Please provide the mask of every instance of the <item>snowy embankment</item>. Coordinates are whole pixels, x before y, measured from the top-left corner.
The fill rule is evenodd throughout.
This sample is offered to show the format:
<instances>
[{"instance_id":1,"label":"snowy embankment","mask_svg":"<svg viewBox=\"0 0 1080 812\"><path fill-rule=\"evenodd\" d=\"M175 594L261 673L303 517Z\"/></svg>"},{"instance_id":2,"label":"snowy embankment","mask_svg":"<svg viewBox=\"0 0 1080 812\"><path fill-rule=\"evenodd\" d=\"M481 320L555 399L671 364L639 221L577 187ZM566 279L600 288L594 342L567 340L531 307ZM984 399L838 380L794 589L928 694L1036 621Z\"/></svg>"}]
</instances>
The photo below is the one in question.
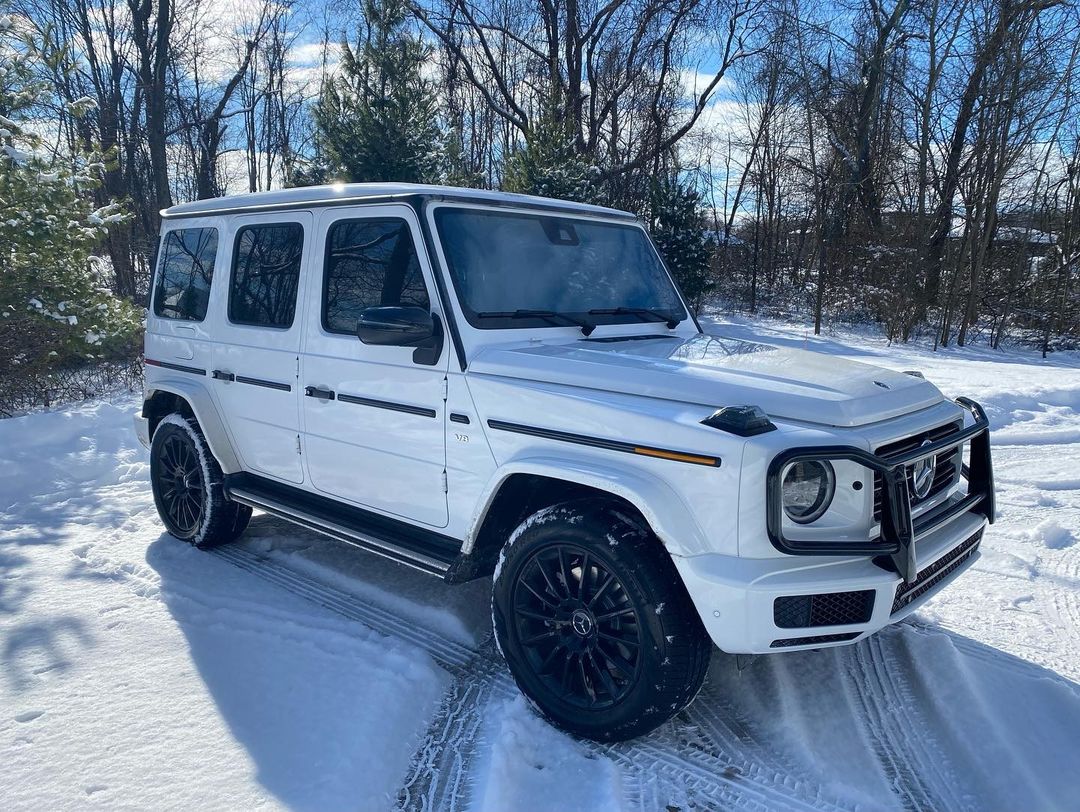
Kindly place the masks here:
<instances>
[{"instance_id":1,"label":"snowy embankment","mask_svg":"<svg viewBox=\"0 0 1080 812\"><path fill-rule=\"evenodd\" d=\"M140 808L375 810L395 807L472 810L680 809L1073 809L1080 789L1080 542L1080 358L971 350L933 353L852 335L815 340L789 326L739 323L720 324L723 334L802 346L898 369L920 369L948 394L969 394L985 404L993 422L1000 513L976 566L908 622L852 647L757 658L741 672L731 658L717 655L705 691L686 714L648 738L610 748L576 742L545 726L520 699L489 645L485 581L454 588L260 515L241 543L214 554L197 552L162 534L148 489L146 456L130 430L137 397L123 397L0 422L0 807L7 809Z\"/></svg>"}]
</instances>

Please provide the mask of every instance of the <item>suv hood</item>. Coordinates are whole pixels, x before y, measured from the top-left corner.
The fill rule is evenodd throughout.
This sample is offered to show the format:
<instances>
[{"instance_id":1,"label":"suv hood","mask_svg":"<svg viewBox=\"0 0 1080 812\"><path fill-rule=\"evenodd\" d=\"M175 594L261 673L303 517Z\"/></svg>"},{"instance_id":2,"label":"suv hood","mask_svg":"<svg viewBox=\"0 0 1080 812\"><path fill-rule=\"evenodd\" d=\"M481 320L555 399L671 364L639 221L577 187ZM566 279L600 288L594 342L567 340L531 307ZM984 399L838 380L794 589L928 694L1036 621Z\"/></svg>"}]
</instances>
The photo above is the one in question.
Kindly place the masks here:
<instances>
[{"instance_id":1,"label":"suv hood","mask_svg":"<svg viewBox=\"0 0 1080 812\"><path fill-rule=\"evenodd\" d=\"M687 338L676 336L650 336L646 338L581 340L568 344L536 344L514 348L485 348L470 364L470 373L514 378L698 404L714 409L732 405L757 405L772 417L839 427L852 427L871 423L930 407L945 399L936 387L918 377L828 355L703 334Z\"/></svg>"}]
</instances>

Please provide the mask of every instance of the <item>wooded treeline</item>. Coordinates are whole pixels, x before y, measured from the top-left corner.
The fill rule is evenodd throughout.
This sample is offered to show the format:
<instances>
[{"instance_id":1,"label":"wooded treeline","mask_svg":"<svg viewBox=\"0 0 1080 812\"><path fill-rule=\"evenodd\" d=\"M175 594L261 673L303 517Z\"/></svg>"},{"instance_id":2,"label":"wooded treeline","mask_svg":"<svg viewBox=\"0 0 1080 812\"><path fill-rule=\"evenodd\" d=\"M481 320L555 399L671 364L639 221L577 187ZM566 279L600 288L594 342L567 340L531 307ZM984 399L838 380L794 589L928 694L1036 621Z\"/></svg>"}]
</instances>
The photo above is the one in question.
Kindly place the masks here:
<instances>
[{"instance_id":1,"label":"wooded treeline","mask_svg":"<svg viewBox=\"0 0 1080 812\"><path fill-rule=\"evenodd\" d=\"M930 336L939 344L1015 339L1071 347L1080 335L1080 295L1076 283L1080 250L1080 9L1070 0L456 0L332 0L318 7L289 0L189 0L9 0L12 9L42 43L54 99L36 114L57 157L99 151L107 158L95 203L121 202L132 216L110 226L105 244L116 295L144 302L159 222L158 210L181 200L327 180L412 180L501 188L604 203L642 214L691 298L731 309L811 316L817 329L836 321L876 321L897 341ZM77 117L69 113L71 103L88 98L94 103Z\"/></svg>"}]
</instances>

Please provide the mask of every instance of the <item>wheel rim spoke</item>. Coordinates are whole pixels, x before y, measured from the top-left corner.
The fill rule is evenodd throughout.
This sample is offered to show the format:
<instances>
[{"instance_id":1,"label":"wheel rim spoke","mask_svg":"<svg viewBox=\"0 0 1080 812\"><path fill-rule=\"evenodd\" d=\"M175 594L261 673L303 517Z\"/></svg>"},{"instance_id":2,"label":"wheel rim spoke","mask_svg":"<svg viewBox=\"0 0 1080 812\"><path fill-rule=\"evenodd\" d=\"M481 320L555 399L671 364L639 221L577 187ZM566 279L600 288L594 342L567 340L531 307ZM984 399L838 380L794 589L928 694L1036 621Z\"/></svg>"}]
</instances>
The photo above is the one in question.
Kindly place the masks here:
<instances>
[{"instance_id":1,"label":"wheel rim spoke","mask_svg":"<svg viewBox=\"0 0 1080 812\"><path fill-rule=\"evenodd\" d=\"M568 652L564 658L563 663L561 682L562 693L564 696L572 693L573 663L575 656L572 652Z\"/></svg>"},{"instance_id":2,"label":"wheel rim spoke","mask_svg":"<svg viewBox=\"0 0 1080 812\"><path fill-rule=\"evenodd\" d=\"M635 610L631 607L625 607L602 614L596 617L597 622L604 622L620 616L624 616L628 614L635 614Z\"/></svg>"},{"instance_id":3,"label":"wheel rim spoke","mask_svg":"<svg viewBox=\"0 0 1080 812\"><path fill-rule=\"evenodd\" d=\"M585 592L588 573L589 556L588 552L585 552L582 558L582 562L580 566L581 575L579 580L578 599L584 602L585 600Z\"/></svg>"},{"instance_id":4,"label":"wheel rim spoke","mask_svg":"<svg viewBox=\"0 0 1080 812\"><path fill-rule=\"evenodd\" d=\"M595 656L590 652L588 659L593 669L607 693L613 698L618 695L618 689L608 670L597 663Z\"/></svg>"},{"instance_id":5,"label":"wheel rim spoke","mask_svg":"<svg viewBox=\"0 0 1080 812\"><path fill-rule=\"evenodd\" d=\"M557 608L557 604L551 599L539 592L530 584L526 580L522 580L521 584L527 588L538 600L546 606L553 609ZM538 566L536 567L543 574L543 569ZM544 576L545 580L547 580L546 574Z\"/></svg>"},{"instance_id":6,"label":"wheel rim spoke","mask_svg":"<svg viewBox=\"0 0 1080 812\"><path fill-rule=\"evenodd\" d=\"M586 674L585 663L585 653L577 658L578 672L582 686L594 705L597 699L595 688L590 682Z\"/></svg>"},{"instance_id":7,"label":"wheel rim spoke","mask_svg":"<svg viewBox=\"0 0 1080 812\"><path fill-rule=\"evenodd\" d=\"M544 674L549 673L549 669L556 663L563 652L563 646L561 642L555 645L541 663L537 673Z\"/></svg>"},{"instance_id":8,"label":"wheel rim spoke","mask_svg":"<svg viewBox=\"0 0 1080 812\"><path fill-rule=\"evenodd\" d=\"M552 623L555 619L553 614L546 614L526 609L519 608L517 611L519 615L533 620Z\"/></svg>"},{"instance_id":9,"label":"wheel rim spoke","mask_svg":"<svg viewBox=\"0 0 1080 812\"><path fill-rule=\"evenodd\" d=\"M590 607L594 605L599 600L606 590L615 580L614 576L610 573L607 573L607 578L604 582L594 593L589 602Z\"/></svg>"},{"instance_id":10,"label":"wheel rim spoke","mask_svg":"<svg viewBox=\"0 0 1080 812\"><path fill-rule=\"evenodd\" d=\"M566 597L570 598L570 588L569 579L562 545L558 549L559 580L560 580Z\"/></svg>"},{"instance_id":11,"label":"wheel rim spoke","mask_svg":"<svg viewBox=\"0 0 1080 812\"><path fill-rule=\"evenodd\" d=\"M623 659L617 655L613 655L600 646L595 650L599 652L605 663L615 675L621 679L630 679L633 675L633 667Z\"/></svg>"},{"instance_id":12,"label":"wheel rim spoke","mask_svg":"<svg viewBox=\"0 0 1080 812\"><path fill-rule=\"evenodd\" d=\"M548 639L561 633L557 630L549 630L534 635L528 639L522 640L522 644L528 646L534 645L542 640Z\"/></svg>"}]
</instances>

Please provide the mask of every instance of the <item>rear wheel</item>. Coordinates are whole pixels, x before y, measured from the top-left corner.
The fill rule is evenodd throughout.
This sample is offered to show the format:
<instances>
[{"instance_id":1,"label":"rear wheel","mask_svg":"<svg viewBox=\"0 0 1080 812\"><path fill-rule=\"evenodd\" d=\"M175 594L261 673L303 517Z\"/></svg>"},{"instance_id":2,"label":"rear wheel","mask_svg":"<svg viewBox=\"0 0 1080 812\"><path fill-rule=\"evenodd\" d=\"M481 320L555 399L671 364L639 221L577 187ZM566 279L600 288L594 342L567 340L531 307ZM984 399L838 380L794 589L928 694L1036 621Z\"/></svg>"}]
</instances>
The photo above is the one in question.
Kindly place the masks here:
<instances>
[{"instance_id":1,"label":"rear wheel","mask_svg":"<svg viewBox=\"0 0 1080 812\"><path fill-rule=\"evenodd\" d=\"M690 703L704 680L712 645L663 545L644 527L611 504L589 500L548 508L527 519L513 534L496 573L493 594L493 617L498 644L520 688L554 724L576 734L599 740L624 740L652 730Z\"/></svg>"},{"instance_id":2,"label":"rear wheel","mask_svg":"<svg viewBox=\"0 0 1080 812\"><path fill-rule=\"evenodd\" d=\"M159 516L171 535L203 549L232 541L244 531L251 516L251 508L226 499L223 486L224 476L195 421L176 412L162 419L154 432L150 453L152 490Z\"/></svg>"}]
</instances>

